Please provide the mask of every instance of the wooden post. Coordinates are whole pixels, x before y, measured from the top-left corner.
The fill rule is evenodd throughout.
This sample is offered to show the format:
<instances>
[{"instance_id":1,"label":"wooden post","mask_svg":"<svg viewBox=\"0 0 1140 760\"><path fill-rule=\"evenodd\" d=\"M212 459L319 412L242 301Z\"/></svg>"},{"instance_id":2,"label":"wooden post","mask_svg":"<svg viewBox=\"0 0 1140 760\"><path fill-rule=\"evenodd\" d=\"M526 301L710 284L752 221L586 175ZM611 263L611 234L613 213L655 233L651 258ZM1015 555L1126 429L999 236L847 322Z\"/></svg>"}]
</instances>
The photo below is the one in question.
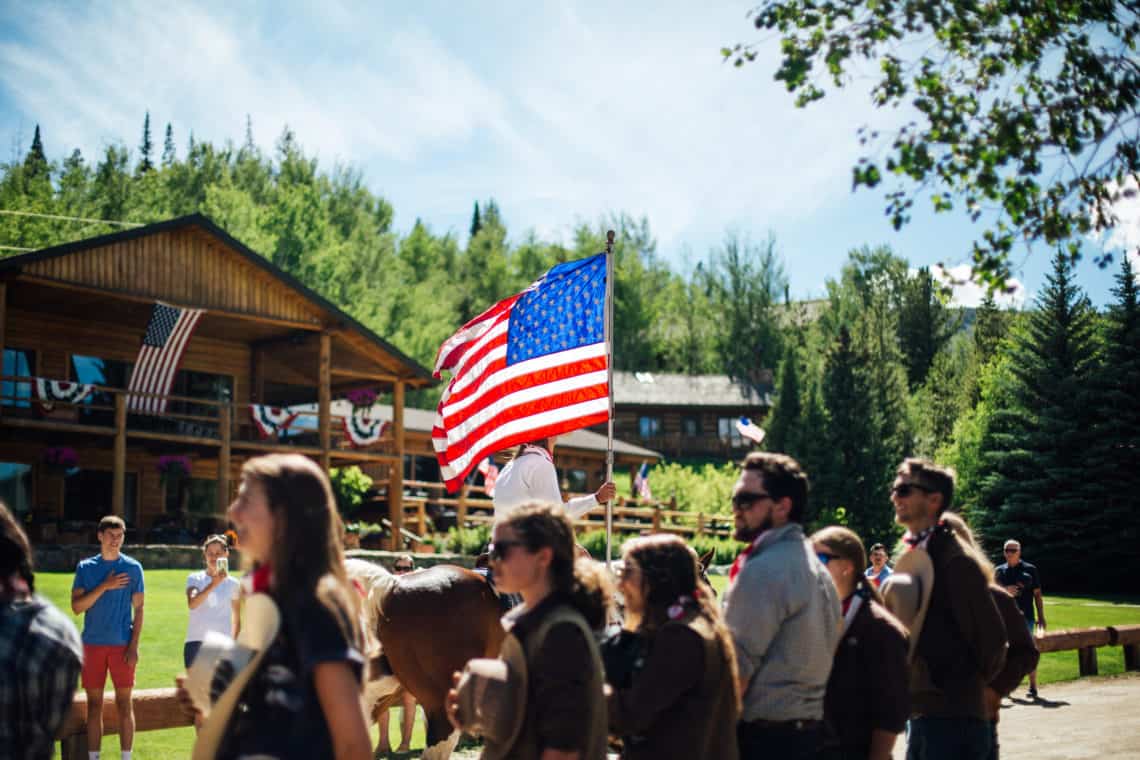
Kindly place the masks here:
<instances>
[{"instance_id":1,"label":"wooden post","mask_svg":"<svg viewBox=\"0 0 1140 760\"><path fill-rule=\"evenodd\" d=\"M319 433L321 453L320 458L320 466L328 473L331 462L331 335L327 332L321 332L319 340L319 365L318 369L319 377Z\"/></svg>"},{"instance_id":2,"label":"wooden post","mask_svg":"<svg viewBox=\"0 0 1140 760\"><path fill-rule=\"evenodd\" d=\"M705 523L705 515L702 513L698 513L697 518L696 532L695 536L699 536L703 535Z\"/></svg>"},{"instance_id":3,"label":"wooden post","mask_svg":"<svg viewBox=\"0 0 1140 760\"><path fill-rule=\"evenodd\" d=\"M405 387L402 381L397 380L394 385L392 402L393 414L393 447L397 462L389 467L389 519L392 524L391 550L400 551L402 538L400 530L403 526L403 469L405 450L404 409Z\"/></svg>"},{"instance_id":4,"label":"wooden post","mask_svg":"<svg viewBox=\"0 0 1140 760\"><path fill-rule=\"evenodd\" d=\"M231 428L231 410L229 404L224 404L219 409L219 423L221 444L218 456L217 489L217 510L218 515L224 515L228 506L230 491Z\"/></svg>"},{"instance_id":5,"label":"wooden post","mask_svg":"<svg viewBox=\"0 0 1140 760\"><path fill-rule=\"evenodd\" d=\"M422 537L426 536L427 529L426 503L422 501L417 504L418 535Z\"/></svg>"},{"instance_id":6,"label":"wooden post","mask_svg":"<svg viewBox=\"0 0 1140 760\"><path fill-rule=\"evenodd\" d=\"M1097 675L1098 672L1096 646L1088 646L1078 649L1079 675L1082 676Z\"/></svg>"},{"instance_id":7,"label":"wooden post","mask_svg":"<svg viewBox=\"0 0 1140 760\"><path fill-rule=\"evenodd\" d=\"M652 522L652 533L661 533L661 507L659 503L654 503L652 506L653 511Z\"/></svg>"},{"instance_id":8,"label":"wooden post","mask_svg":"<svg viewBox=\"0 0 1140 760\"><path fill-rule=\"evenodd\" d=\"M250 359L251 363L251 372L250 401L253 403L263 403L264 395L264 349L256 347L252 350Z\"/></svg>"},{"instance_id":9,"label":"wooden post","mask_svg":"<svg viewBox=\"0 0 1140 760\"><path fill-rule=\"evenodd\" d=\"M125 517L125 487L127 399L125 393L116 393L115 398L115 434L113 446L113 476L111 513L120 517Z\"/></svg>"},{"instance_id":10,"label":"wooden post","mask_svg":"<svg viewBox=\"0 0 1140 760\"><path fill-rule=\"evenodd\" d=\"M467 500L469 495L470 485L465 481L461 487L458 497L456 513L456 524L459 529L465 527L467 514Z\"/></svg>"},{"instance_id":11,"label":"wooden post","mask_svg":"<svg viewBox=\"0 0 1140 760\"><path fill-rule=\"evenodd\" d=\"M1133 643L1123 645L1124 667L1125 671L1140 671L1140 644Z\"/></svg>"}]
</instances>

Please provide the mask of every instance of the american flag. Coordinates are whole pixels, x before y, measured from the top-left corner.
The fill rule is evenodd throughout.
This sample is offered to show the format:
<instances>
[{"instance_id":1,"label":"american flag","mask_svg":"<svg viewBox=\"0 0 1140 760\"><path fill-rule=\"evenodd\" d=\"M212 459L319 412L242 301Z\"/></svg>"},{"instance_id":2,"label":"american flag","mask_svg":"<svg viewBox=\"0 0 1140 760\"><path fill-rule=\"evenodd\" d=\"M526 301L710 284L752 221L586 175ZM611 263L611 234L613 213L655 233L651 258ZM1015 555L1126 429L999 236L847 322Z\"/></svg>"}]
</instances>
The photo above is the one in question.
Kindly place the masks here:
<instances>
[{"instance_id":1,"label":"american flag","mask_svg":"<svg viewBox=\"0 0 1140 760\"><path fill-rule=\"evenodd\" d=\"M495 485L499 473L499 469L492 457L488 457L482 460L478 466L478 472L484 477L484 489L487 496L493 497Z\"/></svg>"},{"instance_id":2,"label":"american flag","mask_svg":"<svg viewBox=\"0 0 1140 760\"><path fill-rule=\"evenodd\" d=\"M468 323L441 345L433 372L438 379L443 368L452 370L452 377L440 400L432 435L444 482L453 492L478 462L499 450L607 421L609 413L605 319L606 260L604 253L582 260L557 265L524 291L499 302Z\"/></svg>"},{"instance_id":3,"label":"american flag","mask_svg":"<svg viewBox=\"0 0 1140 760\"><path fill-rule=\"evenodd\" d=\"M128 386L128 390L159 395L155 396L128 395L128 409L133 412L151 414L164 414L167 406L167 397L185 349L204 310L184 309L156 302Z\"/></svg>"},{"instance_id":4,"label":"american flag","mask_svg":"<svg viewBox=\"0 0 1140 760\"><path fill-rule=\"evenodd\" d=\"M643 462L634 478L634 488L637 496L642 499L647 500L652 500L652 495L649 483L649 466L648 462Z\"/></svg>"},{"instance_id":5,"label":"american flag","mask_svg":"<svg viewBox=\"0 0 1140 760\"><path fill-rule=\"evenodd\" d=\"M765 431L754 423L747 417L741 417L735 425L742 436L754 442L758 445L762 443L766 435Z\"/></svg>"}]
</instances>

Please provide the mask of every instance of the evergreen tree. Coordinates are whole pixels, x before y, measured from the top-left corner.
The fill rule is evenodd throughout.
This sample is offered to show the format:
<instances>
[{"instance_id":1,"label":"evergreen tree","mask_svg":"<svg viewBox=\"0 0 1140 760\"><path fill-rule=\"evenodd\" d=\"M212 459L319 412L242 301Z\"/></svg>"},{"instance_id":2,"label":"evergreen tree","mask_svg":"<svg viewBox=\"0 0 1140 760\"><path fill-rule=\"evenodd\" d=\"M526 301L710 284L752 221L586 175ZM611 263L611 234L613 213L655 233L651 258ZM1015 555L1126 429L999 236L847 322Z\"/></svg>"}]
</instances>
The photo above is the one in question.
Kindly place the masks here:
<instances>
[{"instance_id":1,"label":"evergreen tree","mask_svg":"<svg viewBox=\"0 0 1140 760\"><path fill-rule=\"evenodd\" d=\"M140 160L136 170L139 175L144 174L153 170L154 166L152 160L153 144L150 129L149 110L145 115L141 141L139 146L140 156Z\"/></svg>"},{"instance_id":2,"label":"evergreen tree","mask_svg":"<svg viewBox=\"0 0 1140 760\"><path fill-rule=\"evenodd\" d=\"M168 168L176 162L176 149L173 134L172 125L168 122L165 130L164 147L162 157L162 168Z\"/></svg>"},{"instance_id":3,"label":"evergreen tree","mask_svg":"<svg viewBox=\"0 0 1140 760\"><path fill-rule=\"evenodd\" d=\"M1117 301L1109 307L1105 322L1104 363L1100 374L1097 443L1093 464L1100 473L1098 477L1106 492L1105 512L1097 520L1107 528L1096 533L1100 538L1095 555L1117 571L1118 577L1135 578L1140 571L1140 555L1134 550L1140 541L1140 439L1140 300L1135 272L1128 257L1124 256L1113 293Z\"/></svg>"},{"instance_id":4,"label":"evergreen tree","mask_svg":"<svg viewBox=\"0 0 1140 760\"><path fill-rule=\"evenodd\" d=\"M475 201L474 208L469 234L469 238L474 238L481 230L483 226L480 216L480 210L478 201Z\"/></svg>"},{"instance_id":5,"label":"evergreen tree","mask_svg":"<svg viewBox=\"0 0 1140 760\"><path fill-rule=\"evenodd\" d=\"M1104 490L1089 459L1100 437L1095 428L1095 383L1097 372L1096 316L1086 297L1073 282L1073 261L1066 253L1057 252L1047 283L1026 323L1014 331L1010 348L1010 367L1015 379L1015 403L994 413L991 430L983 441L982 458L991 471L980 489L980 528L993 547L1012 537L1021 540L1027 555L1039 558L1047 583L1054 588L1078 588L1089 582L1104 583L1104 577L1088 562L1096 542L1088 526L1104 513Z\"/></svg>"},{"instance_id":6,"label":"evergreen tree","mask_svg":"<svg viewBox=\"0 0 1140 760\"><path fill-rule=\"evenodd\" d=\"M899 306L898 331L899 343L906 366L909 389L914 390L923 384L935 358L957 330L957 322L943 304L939 291L928 268L923 267L903 282Z\"/></svg>"},{"instance_id":7,"label":"evergreen tree","mask_svg":"<svg viewBox=\"0 0 1140 760\"><path fill-rule=\"evenodd\" d=\"M34 132L33 140L23 164L23 176L26 188L30 188L34 185L49 180L50 166L45 153L41 137L40 127L37 123Z\"/></svg>"},{"instance_id":8,"label":"evergreen tree","mask_svg":"<svg viewBox=\"0 0 1140 760\"><path fill-rule=\"evenodd\" d=\"M776 404L766 425L766 448L773 451L786 453L798 459L802 456L797 435L803 430L803 406L797 365L799 361L797 352L793 345L789 344L780 368L777 390Z\"/></svg>"}]
</instances>

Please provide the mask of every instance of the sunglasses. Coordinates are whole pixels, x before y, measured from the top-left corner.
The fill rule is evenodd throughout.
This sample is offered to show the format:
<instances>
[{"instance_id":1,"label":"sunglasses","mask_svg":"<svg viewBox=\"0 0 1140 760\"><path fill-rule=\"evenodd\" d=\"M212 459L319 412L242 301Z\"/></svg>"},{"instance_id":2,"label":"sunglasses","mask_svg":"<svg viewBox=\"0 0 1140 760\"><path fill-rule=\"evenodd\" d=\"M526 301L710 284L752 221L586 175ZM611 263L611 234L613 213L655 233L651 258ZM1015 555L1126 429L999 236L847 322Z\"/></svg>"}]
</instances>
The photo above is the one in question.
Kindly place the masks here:
<instances>
[{"instance_id":1,"label":"sunglasses","mask_svg":"<svg viewBox=\"0 0 1140 760\"><path fill-rule=\"evenodd\" d=\"M755 493L741 492L734 495L731 500L733 511L749 511L755 504L764 499L772 499L769 493Z\"/></svg>"},{"instance_id":2,"label":"sunglasses","mask_svg":"<svg viewBox=\"0 0 1140 760\"><path fill-rule=\"evenodd\" d=\"M819 560L822 564L826 566L833 559L840 559L839 555L837 555L825 552L817 552L816 555Z\"/></svg>"},{"instance_id":3,"label":"sunglasses","mask_svg":"<svg viewBox=\"0 0 1140 760\"><path fill-rule=\"evenodd\" d=\"M413 570L413 566L409 565L397 565L393 567L395 572L409 572Z\"/></svg>"},{"instance_id":4,"label":"sunglasses","mask_svg":"<svg viewBox=\"0 0 1140 760\"><path fill-rule=\"evenodd\" d=\"M1008 548L1003 550L1005 554L1015 554L1019 553L1019 549L1012 548Z\"/></svg>"},{"instance_id":5,"label":"sunglasses","mask_svg":"<svg viewBox=\"0 0 1140 760\"><path fill-rule=\"evenodd\" d=\"M491 560L504 560L512 547L521 546L526 546L525 542L516 540L504 540L491 543L488 549L488 555Z\"/></svg>"},{"instance_id":6,"label":"sunglasses","mask_svg":"<svg viewBox=\"0 0 1140 760\"><path fill-rule=\"evenodd\" d=\"M932 489L927 488L921 485L913 483L902 483L892 487L891 493L901 498L905 498L909 496L913 490L918 490L927 493L931 493Z\"/></svg>"}]
</instances>

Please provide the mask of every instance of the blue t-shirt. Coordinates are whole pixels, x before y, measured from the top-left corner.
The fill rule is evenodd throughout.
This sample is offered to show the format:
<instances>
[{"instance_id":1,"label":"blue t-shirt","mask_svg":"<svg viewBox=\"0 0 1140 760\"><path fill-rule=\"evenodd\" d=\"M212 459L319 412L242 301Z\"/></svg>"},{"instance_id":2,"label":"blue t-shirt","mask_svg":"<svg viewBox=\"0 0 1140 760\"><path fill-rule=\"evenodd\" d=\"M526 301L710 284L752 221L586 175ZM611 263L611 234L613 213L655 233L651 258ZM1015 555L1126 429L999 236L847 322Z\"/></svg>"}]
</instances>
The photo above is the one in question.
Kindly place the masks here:
<instances>
[{"instance_id":1,"label":"blue t-shirt","mask_svg":"<svg viewBox=\"0 0 1140 760\"><path fill-rule=\"evenodd\" d=\"M97 555L79 562L73 584L73 589L81 588L88 592L95 588L106 579L109 573L126 573L130 576L127 585L121 588L105 591L94 604L86 611L82 636L83 644L121 646L130 643L132 627L132 594L144 592L143 568L139 562L121 553L115 561L108 561Z\"/></svg>"}]
</instances>

